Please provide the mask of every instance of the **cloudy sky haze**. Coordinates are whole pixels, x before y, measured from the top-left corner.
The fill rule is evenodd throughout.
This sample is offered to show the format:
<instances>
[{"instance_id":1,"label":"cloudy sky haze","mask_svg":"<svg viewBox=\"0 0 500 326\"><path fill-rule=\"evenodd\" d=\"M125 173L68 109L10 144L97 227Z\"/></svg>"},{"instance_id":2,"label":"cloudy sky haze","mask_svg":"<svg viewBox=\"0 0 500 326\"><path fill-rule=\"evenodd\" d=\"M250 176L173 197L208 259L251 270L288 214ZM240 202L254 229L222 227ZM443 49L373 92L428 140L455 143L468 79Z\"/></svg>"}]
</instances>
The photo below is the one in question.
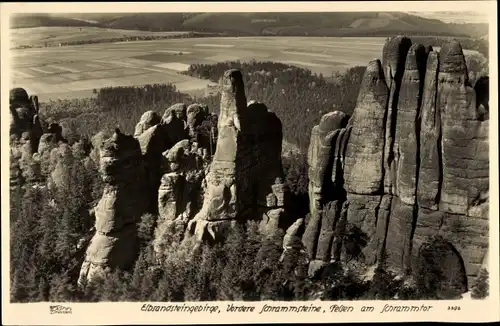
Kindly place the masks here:
<instances>
[{"instance_id":1,"label":"cloudy sky haze","mask_svg":"<svg viewBox=\"0 0 500 326\"><path fill-rule=\"evenodd\" d=\"M458 12L445 11L441 12L410 12L408 13L418 15L425 18L438 19L444 22L449 23L487 23L489 19L487 13L477 11L477 12L470 11L464 12Z\"/></svg>"}]
</instances>

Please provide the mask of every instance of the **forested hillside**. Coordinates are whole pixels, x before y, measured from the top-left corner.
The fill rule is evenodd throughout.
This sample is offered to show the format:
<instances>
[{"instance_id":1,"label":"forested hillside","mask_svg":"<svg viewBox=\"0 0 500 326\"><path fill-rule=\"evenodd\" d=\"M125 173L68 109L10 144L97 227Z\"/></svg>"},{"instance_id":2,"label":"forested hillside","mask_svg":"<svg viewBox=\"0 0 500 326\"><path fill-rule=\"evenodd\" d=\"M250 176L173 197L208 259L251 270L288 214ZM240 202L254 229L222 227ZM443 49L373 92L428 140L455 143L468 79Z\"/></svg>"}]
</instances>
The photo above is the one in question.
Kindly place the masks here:
<instances>
[{"instance_id":1,"label":"forested hillside","mask_svg":"<svg viewBox=\"0 0 500 326\"><path fill-rule=\"evenodd\" d=\"M36 27L59 26L63 26L67 27L72 26L78 27L89 26L95 26L95 24L82 20L65 17L60 17L47 14L16 14L11 17L10 24L10 28L29 28Z\"/></svg>"},{"instance_id":2,"label":"forested hillside","mask_svg":"<svg viewBox=\"0 0 500 326\"><path fill-rule=\"evenodd\" d=\"M293 13L215 13L208 13L145 13L81 14L26 14L15 16L11 23L13 28L48 26L91 26L122 29L132 29L150 31L188 31L222 33L232 36L238 35L243 36L269 35L284 36L385 36L402 33L411 35L464 36L481 37L487 33L487 24L447 24L439 20L425 18L404 13L390 12L315 12Z\"/></svg>"},{"instance_id":3,"label":"forested hillside","mask_svg":"<svg viewBox=\"0 0 500 326\"><path fill-rule=\"evenodd\" d=\"M366 67L355 67L348 69L346 73L327 76L312 74L309 70L267 61L268 62L223 62L212 65L198 64L191 65L186 74L196 77L208 79L217 82L225 71L231 68L240 69L245 72L245 79L246 93L249 100L256 100L264 103L275 112L282 122L285 139L299 146L301 150L305 151L309 143L310 131L318 122L322 114L334 110L340 110L346 113L351 114L355 104L361 80ZM220 98L216 96L207 99L210 107L216 108Z\"/></svg>"}]
</instances>

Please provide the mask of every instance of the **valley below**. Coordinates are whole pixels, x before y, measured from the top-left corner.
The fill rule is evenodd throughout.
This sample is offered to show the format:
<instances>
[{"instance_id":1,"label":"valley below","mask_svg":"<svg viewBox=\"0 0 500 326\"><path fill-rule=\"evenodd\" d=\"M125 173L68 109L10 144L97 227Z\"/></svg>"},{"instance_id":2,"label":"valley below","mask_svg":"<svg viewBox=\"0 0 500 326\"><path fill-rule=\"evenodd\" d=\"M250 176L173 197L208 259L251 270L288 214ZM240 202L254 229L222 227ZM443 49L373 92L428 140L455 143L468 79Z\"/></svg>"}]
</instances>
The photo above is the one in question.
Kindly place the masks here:
<instances>
[{"instance_id":1,"label":"valley below","mask_svg":"<svg viewBox=\"0 0 500 326\"><path fill-rule=\"evenodd\" d=\"M353 66L364 65L382 50L385 38L353 37L223 37L218 38L196 38L92 44L73 46L25 49L12 50L12 87L23 87L30 93L37 93L41 101L69 98L89 97L93 95L93 90L105 87L132 86L160 83L170 83L176 86L179 91L190 94L198 94L214 82L180 74L179 72L187 70L191 64L210 64L226 61L273 61L308 69L317 74L323 74L326 78L337 72L342 72Z\"/></svg>"}]
</instances>

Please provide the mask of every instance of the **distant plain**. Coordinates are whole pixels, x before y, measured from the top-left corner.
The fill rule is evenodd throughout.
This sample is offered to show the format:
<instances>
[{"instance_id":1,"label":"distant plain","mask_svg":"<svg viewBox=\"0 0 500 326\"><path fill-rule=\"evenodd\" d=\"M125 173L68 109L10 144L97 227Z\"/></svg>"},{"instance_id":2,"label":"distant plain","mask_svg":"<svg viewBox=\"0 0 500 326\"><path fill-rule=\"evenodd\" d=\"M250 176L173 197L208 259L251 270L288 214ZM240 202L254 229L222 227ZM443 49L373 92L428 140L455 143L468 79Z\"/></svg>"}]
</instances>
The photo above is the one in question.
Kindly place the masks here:
<instances>
[{"instance_id":1,"label":"distant plain","mask_svg":"<svg viewBox=\"0 0 500 326\"><path fill-rule=\"evenodd\" d=\"M41 27L23 28L11 29L11 46L16 47L22 45L39 46L43 46L47 44L54 44L67 42L84 41L91 41L105 40L122 37L165 36L188 34L190 32L156 32L133 30L129 30L105 28L84 26L79 27L63 26L65 27L51 26Z\"/></svg>"},{"instance_id":2,"label":"distant plain","mask_svg":"<svg viewBox=\"0 0 500 326\"><path fill-rule=\"evenodd\" d=\"M91 96L93 89L114 86L130 86L159 83L173 83L180 91L189 92L205 88L211 82L190 77L177 73L188 68L190 64L201 63L210 64L222 61L248 61L252 60L280 62L309 69L313 72L327 76L357 65L365 65L381 52L385 39L381 37L346 37L230 37L215 38L195 38L91 44L70 46L11 50L12 57L11 74L13 86L25 87L29 93L37 93L42 100L62 98Z\"/></svg>"}]
</instances>

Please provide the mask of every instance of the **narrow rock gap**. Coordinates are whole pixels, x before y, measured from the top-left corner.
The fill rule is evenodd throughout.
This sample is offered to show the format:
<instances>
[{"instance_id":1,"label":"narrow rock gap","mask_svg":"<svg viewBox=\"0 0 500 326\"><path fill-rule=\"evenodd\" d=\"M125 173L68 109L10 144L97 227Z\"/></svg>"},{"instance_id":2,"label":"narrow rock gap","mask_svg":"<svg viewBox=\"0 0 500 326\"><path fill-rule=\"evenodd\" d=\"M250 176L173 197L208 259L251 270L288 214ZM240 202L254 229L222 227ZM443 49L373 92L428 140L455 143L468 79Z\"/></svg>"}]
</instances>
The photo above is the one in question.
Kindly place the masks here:
<instances>
[{"instance_id":1,"label":"narrow rock gap","mask_svg":"<svg viewBox=\"0 0 500 326\"><path fill-rule=\"evenodd\" d=\"M375 209L375 222L374 224L375 230L377 229L379 213L380 209L380 206L381 204L384 196L383 193L380 197L379 201Z\"/></svg>"},{"instance_id":2,"label":"narrow rock gap","mask_svg":"<svg viewBox=\"0 0 500 326\"><path fill-rule=\"evenodd\" d=\"M419 206L417 193L418 189L420 173L421 159L420 155L421 141L420 137L421 135L421 124L422 114L421 109L425 82L426 66L428 54L425 52L425 48L421 47L422 51L420 53L416 53L417 65L419 73L419 89L416 112L415 127L415 132L417 147L416 156L415 179L415 190L414 195L415 201L413 209L413 217L410 235L410 242L407 260L405 267L407 271L411 268L409 261L411 259L413 248L413 240L417 224L419 212Z\"/></svg>"},{"instance_id":3,"label":"narrow rock gap","mask_svg":"<svg viewBox=\"0 0 500 326\"><path fill-rule=\"evenodd\" d=\"M388 90L389 96L387 97L387 101L385 105L385 109L383 121L384 128L383 147L381 148L385 149L386 147L387 133L387 121L389 113L389 105L391 105L390 100L390 96L391 88L389 88L386 83L386 86ZM381 166L382 176L382 181L380 187L379 192L383 194L385 186L385 181L384 183L386 173L385 168L385 155L382 155L382 162ZM390 168L391 156L389 154L388 166L390 170ZM392 151L392 146L391 144L390 151ZM384 75L384 80L386 80ZM378 215L376 212L376 216ZM392 80L391 85L393 82ZM391 78L391 76L388 77Z\"/></svg>"},{"instance_id":4,"label":"narrow rock gap","mask_svg":"<svg viewBox=\"0 0 500 326\"><path fill-rule=\"evenodd\" d=\"M438 187L436 195L436 204L439 209L441 194L443 182L443 145L442 132L441 109L441 104L439 92L438 93L439 89L436 84L437 90L435 100L435 114L436 128L438 133L437 142L438 164ZM439 55L438 57L437 73L439 76Z\"/></svg>"},{"instance_id":5,"label":"narrow rock gap","mask_svg":"<svg viewBox=\"0 0 500 326\"><path fill-rule=\"evenodd\" d=\"M381 250L380 253L383 254L384 254L386 250L386 246L387 242L386 243L387 238L387 234L389 229L389 224L390 216L392 209L393 202L394 198L393 199L392 195L388 195L391 196L388 207L388 210L387 215L388 213L387 219L384 230L384 237L382 240Z\"/></svg>"},{"instance_id":6,"label":"narrow rock gap","mask_svg":"<svg viewBox=\"0 0 500 326\"><path fill-rule=\"evenodd\" d=\"M375 221L374 226L375 232L374 234L376 238L378 229L379 217L380 207L384 197L384 194L382 194L378 203L375 209ZM383 238L381 239L376 239L377 242L381 242L380 246L381 248L380 253L383 254L383 252L385 245L385 241L387 234L387 227L388 223L386 223L385 232L384 230ZM373 263L376 264L379 258L378 256L378 252L375 252L375 259ZM382 187L383 185L383 181L384 179L382 177Z\"/></svg>"},{"instance_id":7,"label":"narrow rock gap","mask_svg":"<svg viewBox=\"0 0 500 326\"><path fill-rule=\"evenodd\" d=\"M413 250L413 246L414 242L413 240L417 224L418 217L419 211L419 206L416 202L413 208L413 217L410 235L410 240L408 256L407 258L406 256L407 262L404 266L407 273L411 272L411 259Z\"/></svg>"},{"instance_id":8,"label":"narrow rock gap","mask_svg":"<svg viewBox=\"0 0 500 326\"><path fill-rule=\"evenodd\" d=\"M391 142L389 145L389 154L388 158L389 168L391 167L395 159L394 146L396 139L395 140L396 132L397 117L398 111L397 113L399 99L399 95L401 84L401 78L397 79L394 79L395 90L393 95L392 102L390 103L392 111L391 117L391 123L389 133L390 131ZM393 185L396 183L396 180L390 180Z\"/></svg>"},{"instance_id":9,"label":"narrow rock gap","mask_svg":"<svg viewBox=\"0 0 500 326\"><path fill-rule=\"evenodd\" d=\"M324 212L325 206L323 205L320 207L322 208L318 213L319 215L317 233L316 237L316 241L314 241L312 251L311 251L313 254L310 261L318 259L317 258L317 252L319 245L320 237L322 228Z\"/></svg>"}]
</instances>

